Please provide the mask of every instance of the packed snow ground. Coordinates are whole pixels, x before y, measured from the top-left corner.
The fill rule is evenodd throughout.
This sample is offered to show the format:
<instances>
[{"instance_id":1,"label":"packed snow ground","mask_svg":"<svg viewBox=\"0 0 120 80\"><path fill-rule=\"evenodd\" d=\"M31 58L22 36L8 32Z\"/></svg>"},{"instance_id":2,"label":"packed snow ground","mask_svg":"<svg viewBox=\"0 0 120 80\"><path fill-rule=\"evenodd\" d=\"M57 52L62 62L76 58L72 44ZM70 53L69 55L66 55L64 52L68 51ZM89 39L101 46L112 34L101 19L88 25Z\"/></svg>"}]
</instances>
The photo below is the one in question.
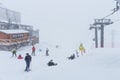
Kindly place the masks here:
<instances>
[{"instance_id":1,"label":"packed snow ground","mask_svg":"<svg viewBox=\"0 0 120 80\"><path fill-rule=\"evenodd\" d=\"M32 56L31 69L33 69L29 72L24 72L25 67L25 63L24 59L20 60L14 57L10 57L12 56L12 52L0 51L0 80L120 80L120 54L120 50L116 48L98 49L91 48L86 50L86 54L83 56L80 55L79 58L77 58L73 60L69 60L65 57L67 57L74 53L72 52L66 52L68 51L61 47L58 48L52 47L49 48L50 52L49 51L50 56L46 57L45 54L45 47L44 47L39 44L37 44L36 46L35 44L36 50L36 56ZM27 47L25 47L17 51L17 54L22 54L23 57L25 57L25 53L31 53L31 46ZM46 65L50 59L54 59L52 60L57 63L59 64L57 66L49 67ZM39 50L42 49L42 51Z\"/></svg>"}]
</instances>

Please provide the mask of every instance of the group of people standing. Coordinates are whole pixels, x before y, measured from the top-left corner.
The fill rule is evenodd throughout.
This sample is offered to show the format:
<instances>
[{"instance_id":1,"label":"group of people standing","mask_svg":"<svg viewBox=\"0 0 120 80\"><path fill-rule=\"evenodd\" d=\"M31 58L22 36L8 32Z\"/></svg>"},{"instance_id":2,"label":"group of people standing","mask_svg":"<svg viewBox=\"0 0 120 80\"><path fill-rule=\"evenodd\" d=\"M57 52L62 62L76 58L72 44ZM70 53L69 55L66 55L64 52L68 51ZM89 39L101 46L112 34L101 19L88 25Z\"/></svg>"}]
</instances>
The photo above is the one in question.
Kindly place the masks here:
<instances>
[{"instance_id":1,"label":"group of people standing","mask_svg":"<svg viewBox=\"0 0 120 80\"><path fill-rule=\"evenodd\" d=\"M28 53L26 53L26 55L24 59L26 63L25 71L27 71L27 72L31 70L30 68L30 64L32 60L32 57L30 56L35 56L35 49L36 51L35 46L32 46L32 51L31 55ZM80 52L82 56L83 56L85 52L85 48L84 48L83 44L80 44L79 49ZM54 63L52 59L46 64L49 66L54 66L58 64L56 63ZM17 51L15 48L12 50L12 57L15 57L13 56L17 57L17 53L16 55ZM69 57L68 58L69 60L73 60L75 58L75 54L74 54ZM46 48L46 56L49 56L49 50L50 49ZM19 54L18 59L22 59L24 58L20 55L22 54ZM79 57L79 53L77 49L76 52L76 56Z\"/></svg>"},{"instance_id":2,"label":"group of people standing","mask_svg":"<svg viewBox=\"0 0 120 80\"><path fill-rule=\"evenodd\" d=\"M30 71L30 64L32 60L32 57L30 56L35 56L35 50L36 50L35 46L32 46L32 51L31 55L28 53L26 53L26 55L24 59L26 63L25 71L28 71L26 72ZM17 50L18 49L14 48L12 50L12 57L14 57L14 56L17 57L18 59L23 59L22 55L20 54L19 53L18 58L17 55ZM54 65L53 59L52 61L51 59L48 63L48 66ZM48 56L49 56L49 50L50 49L46 48L46 52L45 55ZM56 64L55 63L55 65L56 65Z\"/></svg>"}]
</instances>

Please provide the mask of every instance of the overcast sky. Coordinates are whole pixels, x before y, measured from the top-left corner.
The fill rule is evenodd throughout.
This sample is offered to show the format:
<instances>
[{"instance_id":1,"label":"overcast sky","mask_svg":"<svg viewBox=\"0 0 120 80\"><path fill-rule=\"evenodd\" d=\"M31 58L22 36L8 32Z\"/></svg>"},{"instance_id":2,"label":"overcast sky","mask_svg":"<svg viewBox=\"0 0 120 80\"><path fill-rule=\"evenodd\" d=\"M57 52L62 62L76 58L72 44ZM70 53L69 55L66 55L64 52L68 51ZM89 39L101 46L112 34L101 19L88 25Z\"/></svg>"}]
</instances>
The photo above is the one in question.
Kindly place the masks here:
<instances>
[{"instance_id":1,"label":"overcast sky","mask_svg":"<svg viewBox=\"0 0 120 80\"><path fill-rule=\"evenodd\" d=\"M75 43L85 42L89 36L90 31L87 29L91 26L88 26L93 23L95 18L101 18L111 13L111 11L115 6L115 1L113 0L0 0L1 2L6 8L20 12L21 14L22 19L21 19L23 24L26 24L34 26L35 29L39 29L40 31L40 39L42 39L45 41L55 42L56 44L61 42L70 44Z\"/></svg>"}]
</instances>

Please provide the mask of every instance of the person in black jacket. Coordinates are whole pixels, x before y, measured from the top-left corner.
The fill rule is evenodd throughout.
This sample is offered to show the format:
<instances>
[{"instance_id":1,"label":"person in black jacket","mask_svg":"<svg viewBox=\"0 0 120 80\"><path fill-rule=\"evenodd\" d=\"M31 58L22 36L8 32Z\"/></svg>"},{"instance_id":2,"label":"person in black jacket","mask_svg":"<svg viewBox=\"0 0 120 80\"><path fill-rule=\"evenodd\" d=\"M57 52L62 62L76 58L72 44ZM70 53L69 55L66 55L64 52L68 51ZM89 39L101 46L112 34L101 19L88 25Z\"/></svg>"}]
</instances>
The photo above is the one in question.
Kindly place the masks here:
<instances>
[{"instance_id":1,"label":"person in black jacket","mask_svg":"<svg viewBox=\"0 0 120 80\"><path fill-rule=\"evenodd\" d=\"M50 60L47 65L50 66L56 66L57 64L58 63L54 63L53 60Z\"/></svg>"},{"instance_id":2,"label":"person in black jacket","mask_svg":"<svg viewBox=\"0 0 120 80\"><path fill-rule=\"evenodd\" d=\"M68 60L71 60L75 59L75 54L73 54L69 57L68 58L67 56Z\"/></svg>"},{"instance_id":3,"label":"person in black jacket","mask_svg":"<svg viewBox=\"0 0 120 80\"><path fill-rule=\"evenodd\" d=\"M32 57L28 54L30 53L26 53L25 59L26 63L26 66L25 71L30 71L29 67L30 69L30 63L32 59Z\"/></svg>"}]
</instances>

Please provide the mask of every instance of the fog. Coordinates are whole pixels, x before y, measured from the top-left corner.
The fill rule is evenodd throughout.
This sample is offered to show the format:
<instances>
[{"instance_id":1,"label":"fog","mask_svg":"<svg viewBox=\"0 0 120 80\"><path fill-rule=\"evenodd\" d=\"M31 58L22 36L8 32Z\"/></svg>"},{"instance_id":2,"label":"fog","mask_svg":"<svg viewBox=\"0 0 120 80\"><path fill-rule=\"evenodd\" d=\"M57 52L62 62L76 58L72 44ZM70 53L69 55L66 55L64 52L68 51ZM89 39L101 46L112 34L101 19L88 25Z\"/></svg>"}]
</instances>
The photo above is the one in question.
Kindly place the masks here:
<instances>
[{"instance_id":1,"label":"fog","mask_svg":"<svg viewBox=\"0 0 120 80\"><path fill-rule=\"evenodd\" d=\"M21 13L21 23L34 26L34 29L39 29L40 31L40 41L48 42L48 43L52 44L67 45L74 46L74 47L79 45L81 43L85 43L90 41L90 43L93 42L92 39L95 36L91 35L94 32L89 30L90 24L92 24L94 23L94 19L101 18L102 18L111 13L111 11L115 6L115 1L113 0L92 0L88 1L84 0L1 0L2 6L3 6L9 9L17 11Z\"/></svg>"}]
</instances>

